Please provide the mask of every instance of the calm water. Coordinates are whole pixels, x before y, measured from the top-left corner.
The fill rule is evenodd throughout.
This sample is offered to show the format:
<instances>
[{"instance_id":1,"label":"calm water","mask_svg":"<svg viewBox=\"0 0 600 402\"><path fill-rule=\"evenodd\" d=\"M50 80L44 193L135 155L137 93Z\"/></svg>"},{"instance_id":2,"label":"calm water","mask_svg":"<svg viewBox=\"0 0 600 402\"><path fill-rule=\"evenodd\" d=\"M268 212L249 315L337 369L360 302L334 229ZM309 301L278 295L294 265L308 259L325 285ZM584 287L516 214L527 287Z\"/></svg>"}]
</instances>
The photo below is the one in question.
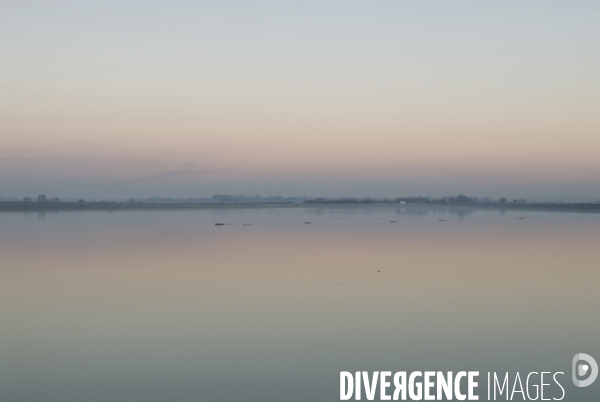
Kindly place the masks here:
<instances>
[{"instance_id":1,"label":"calm water","mask_svg":"<svg viewBox=\"0 0 600 402\"><path fill-rule=\"evenodd\" d=\"M585 389L575 389L570 380L570 364L574 353L584 352L600 359L600 214L525 211L504 213L483 210L408 208L239 208L181 211L70 212L38 214L0 213L0 401L338 401L340 370L481 370L480 399L485 399L485 371L564 371L565 401L599 401L600 381Z\"/></svg>"}]
</instances>

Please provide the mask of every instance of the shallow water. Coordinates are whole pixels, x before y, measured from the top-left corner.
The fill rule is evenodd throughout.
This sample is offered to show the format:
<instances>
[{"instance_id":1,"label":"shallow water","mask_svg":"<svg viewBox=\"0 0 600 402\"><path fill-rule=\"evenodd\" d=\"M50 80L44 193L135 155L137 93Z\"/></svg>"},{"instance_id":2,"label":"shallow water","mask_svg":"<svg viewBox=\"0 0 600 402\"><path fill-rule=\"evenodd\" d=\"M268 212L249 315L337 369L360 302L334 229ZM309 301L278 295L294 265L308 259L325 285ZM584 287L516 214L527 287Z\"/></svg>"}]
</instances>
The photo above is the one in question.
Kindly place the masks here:
<instances>
[{"instance_id":1,"label":"shallow water","mask_svg":"<svg viewBox=\"0 0 600 402\"><path fill-rule=\"evenodd\" d=\"M565 401L597 401L600 397L600 381L585 389L576 389L570 380L572 355L583 352L600 359L600 214L532 211L509 211L408 207L347 207L335 208L238 208L173 211L72 212L50 213L0 213L0 401L339 401L339 371L376 370L480 370L480 399L485 400L485 372L564 371Z\"/></svg>"}]
</instances>

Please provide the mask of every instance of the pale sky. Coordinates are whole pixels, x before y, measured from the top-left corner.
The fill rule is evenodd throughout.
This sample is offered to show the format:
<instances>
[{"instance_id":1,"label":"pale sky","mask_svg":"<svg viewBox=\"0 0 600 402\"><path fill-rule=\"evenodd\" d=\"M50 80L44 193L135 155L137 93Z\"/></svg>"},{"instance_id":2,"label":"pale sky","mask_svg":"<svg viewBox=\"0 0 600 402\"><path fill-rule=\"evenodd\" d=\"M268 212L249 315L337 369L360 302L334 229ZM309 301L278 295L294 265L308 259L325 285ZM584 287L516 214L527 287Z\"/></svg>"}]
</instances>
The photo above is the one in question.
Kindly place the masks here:
<instances>
[{"instance_id":1,"label":"pale sky","mask_svg":"<svg viewBox=\"0 0 600 402\"><path fill-rule=\"evenodd\" d=\"M0 1L0 196L19 197L44 194L66 198L201 197L217 193L328 196L388 196L465 194L497 197L572 196L600 197L600 1L207 1Z\"/></svg>"}]
</instances>

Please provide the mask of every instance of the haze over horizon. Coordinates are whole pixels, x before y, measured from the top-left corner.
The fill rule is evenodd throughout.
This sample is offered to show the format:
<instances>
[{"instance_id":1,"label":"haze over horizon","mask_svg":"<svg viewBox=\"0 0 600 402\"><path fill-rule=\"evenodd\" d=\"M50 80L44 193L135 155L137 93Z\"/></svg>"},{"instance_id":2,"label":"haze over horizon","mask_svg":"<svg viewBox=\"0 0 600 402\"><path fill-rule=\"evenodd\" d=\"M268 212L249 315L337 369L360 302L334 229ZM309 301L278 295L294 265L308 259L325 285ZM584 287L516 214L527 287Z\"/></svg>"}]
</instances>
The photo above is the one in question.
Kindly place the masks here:
<instances>
[{"instance_id":1,"label":"haze over horizon","mask_svg":"<svg viewBox=\"0 0 600 402\"><path fill-rule=\"evenodd\" d=\"M89 1L1 1L0 6L0 196L19 197L43 194L68 198L207 197L216 194L251 194L295 196L442 196L456 194L512 198L545 197L600 197L600 3L591 1L432 2L428 1L227 2Z\"/></svg>"}]
</instances>

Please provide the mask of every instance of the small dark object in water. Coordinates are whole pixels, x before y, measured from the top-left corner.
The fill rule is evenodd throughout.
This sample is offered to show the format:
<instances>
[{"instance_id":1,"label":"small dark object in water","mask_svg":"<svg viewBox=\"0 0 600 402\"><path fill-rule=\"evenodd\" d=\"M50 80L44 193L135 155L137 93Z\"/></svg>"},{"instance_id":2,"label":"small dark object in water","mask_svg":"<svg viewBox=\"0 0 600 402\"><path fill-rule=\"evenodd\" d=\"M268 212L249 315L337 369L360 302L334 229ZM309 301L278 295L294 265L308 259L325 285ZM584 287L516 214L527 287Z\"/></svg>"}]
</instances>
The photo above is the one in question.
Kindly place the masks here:
<instances>
[{"instance_id":1,"label":"small dark object in water","mask_svg":"<svg viewBox=\"0 0 600 402\"><path fill-rule=\"evenodd\" d=\"M302 222L305 224L310 224L313 222L308 221L306 222Z\"/></svg>"},{"instance_id":2,"label":"small dark object in water","mask_svg":"<svg viewBox=\"0 0 600 402\"><path fill-rule=\"evenodd\" d=\"M223 226L226 224L224 223L215 223L215 226Z\"/></svg>"},{"instance_id":3,"label":"small dark object in water","mask_svg":"<svg viewBox=\"0 0 600 402\"><path fill-rule=\"evenodd\" d=\"M527 218L525 217L519 217L518 219L520 220L525 219Z\"/></svg>"},{"instance_id":4,"label":"small dark object in water","mask_svg":"<svg viewBox=\"0 0 600 402\"><path fill-rule=\"evenodd\" d=\"M397 221L390 221L390 223L397 223Z\"/></svg>"},{"instance_id":5,"label":"small dark object in water","mask_svg":"<svg viewBox=\"0 0 600 402\"><path fill-rule=\"evenodd\" d=\"M439 222L445 222L445 220L439 220Z\"/></svg>"},{"instance_id":6,"label":"small dark object in water","mask_svg":"<svg viewBox=\"0 0 600 402\"><path fill-rule=\"evenodd\" d=\"M248 223L244 223L243 226L252 226L252 224Z\"/></svg>"}]
</instances>

